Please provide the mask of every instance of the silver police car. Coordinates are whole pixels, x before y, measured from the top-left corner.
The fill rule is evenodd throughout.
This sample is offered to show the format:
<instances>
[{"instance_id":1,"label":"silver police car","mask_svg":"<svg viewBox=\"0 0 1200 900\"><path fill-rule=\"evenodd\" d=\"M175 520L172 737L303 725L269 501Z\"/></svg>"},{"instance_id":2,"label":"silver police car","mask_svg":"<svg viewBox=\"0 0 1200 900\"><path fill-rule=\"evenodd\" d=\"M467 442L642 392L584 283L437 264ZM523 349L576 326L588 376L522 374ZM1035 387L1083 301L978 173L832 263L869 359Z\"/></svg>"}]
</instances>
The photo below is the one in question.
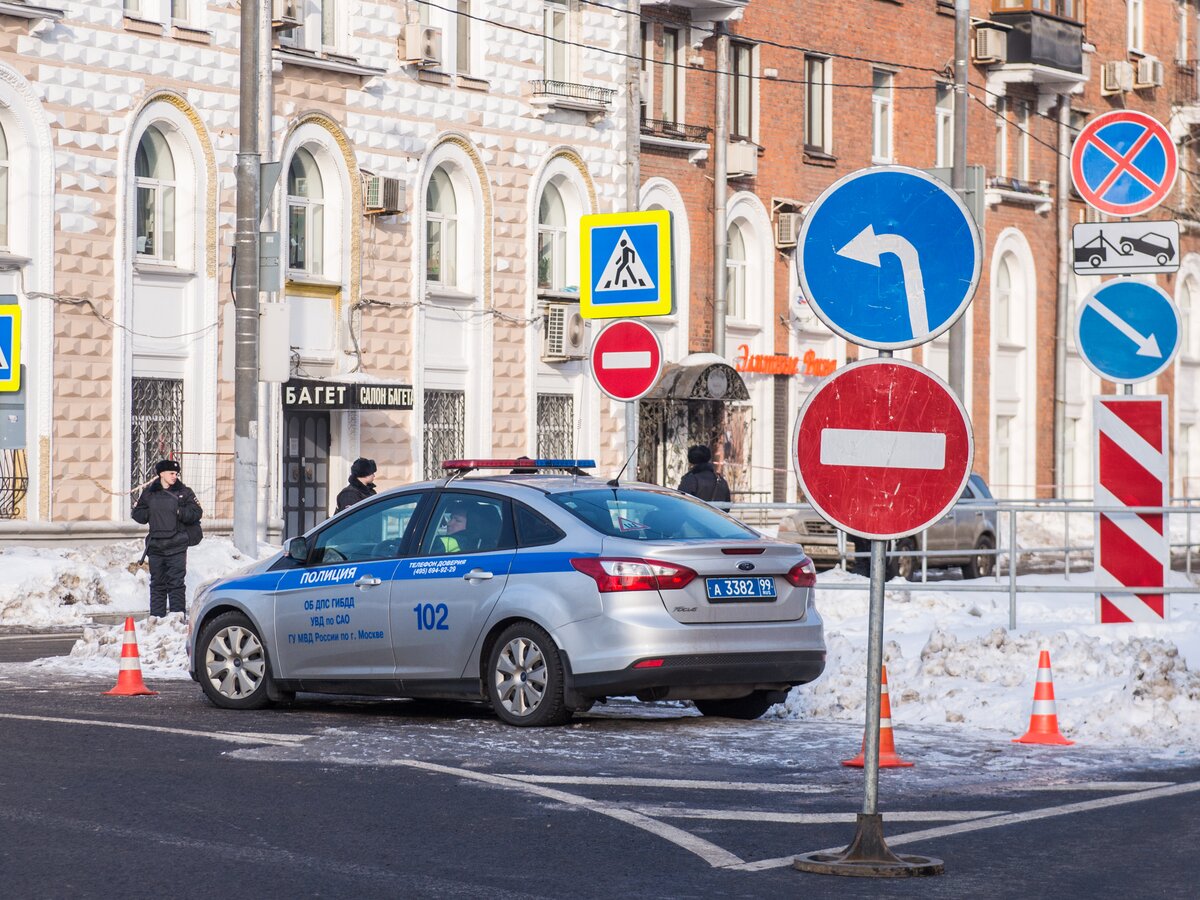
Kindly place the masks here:
<instances>
[{"instance_id":1,"label":"silver police car","mask_svg":"<svg viewBox=\"0 0 1200 900\"><path fill-rule=\"evenodd\" d=\"M657 485L600 480L584 473L591 461L521 459L448 461L449 478L384 491L288 541L280 553L201 589L190 617L190 672L214 705L249 710L305 692L486 700L502 720L518 727L562 724L606 697L634 695L643 700L688 699L705 715L756 719L792 687L818 678L826 664L823 624L814 604L815 567L798 544L770 540L710 505Z\"/></svg>"}]
</instances>

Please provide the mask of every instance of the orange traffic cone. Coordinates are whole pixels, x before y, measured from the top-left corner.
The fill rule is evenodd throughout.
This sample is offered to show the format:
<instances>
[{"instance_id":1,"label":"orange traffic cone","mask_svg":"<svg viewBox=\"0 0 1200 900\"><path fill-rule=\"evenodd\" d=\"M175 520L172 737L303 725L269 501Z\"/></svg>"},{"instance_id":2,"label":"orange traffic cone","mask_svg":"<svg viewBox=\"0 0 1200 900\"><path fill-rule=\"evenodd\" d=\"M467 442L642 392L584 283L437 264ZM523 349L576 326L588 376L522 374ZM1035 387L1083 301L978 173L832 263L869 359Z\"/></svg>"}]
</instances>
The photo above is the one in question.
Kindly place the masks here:
<instances>
[{"instance_id":1,"label":"orange traffic cone","mask_svg":"<svg viewBox=\"0 0 1200 900\"><path fill-rule=\"evenodd\" d=\"M1048 650L1041 650L1039 658L1039 663L1029 730L1022 737L1013 739L1013 742L1056 745L1070 745L1075 742L1066 739L1060 734L1057 721L1055 698L1049 654Z\"/></svg>"},{"instance_id":2,"label":"orange traffic cone","mask_svg":"<svg viewBox=\"0 0 1200 900\"><path fill-rule=\"evenodd\" d=\"M879 764L880 768L893 767L910 767L915 764L902 759L896 752L892 725L886 666L882 670L880 716L880 731ZM856 757L842 762L843 766L865 767L865 736L864 734L862 748Z\"/></svg>"},{"instance_id":3,"label":"orange traffic cone","mask_svg":"<svg viewBox=\"0 0 1200 900\"><path fill-rule=\"evenodd\" d=\"M133 616L128 616L125 621L123 642L117 686L104 694L119 696L156 695L158 692L147 689L142 678L135 626Z\"/></svg>"}]
</instances>

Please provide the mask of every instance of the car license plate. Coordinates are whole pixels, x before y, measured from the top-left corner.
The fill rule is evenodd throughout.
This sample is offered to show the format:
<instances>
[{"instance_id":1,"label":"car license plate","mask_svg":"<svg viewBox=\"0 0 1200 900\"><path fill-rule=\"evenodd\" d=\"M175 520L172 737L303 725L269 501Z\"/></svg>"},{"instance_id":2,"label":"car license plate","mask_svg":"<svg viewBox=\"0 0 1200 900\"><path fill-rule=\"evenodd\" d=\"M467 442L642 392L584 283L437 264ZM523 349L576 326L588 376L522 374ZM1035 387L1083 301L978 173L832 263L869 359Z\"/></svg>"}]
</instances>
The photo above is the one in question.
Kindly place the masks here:
<instances>
[{"instance_id":1,"label":"car license plate","mask_svg":"<svg viewBox=\"0 0 1200 900\"><path fill-rule=\"evenodd\" d=\"M706 578L707 595L709 600L716 602L726 602L767 600L774 599L777 595L773 577L741 577L737 578Z\"/></svg>"}]
</instances>

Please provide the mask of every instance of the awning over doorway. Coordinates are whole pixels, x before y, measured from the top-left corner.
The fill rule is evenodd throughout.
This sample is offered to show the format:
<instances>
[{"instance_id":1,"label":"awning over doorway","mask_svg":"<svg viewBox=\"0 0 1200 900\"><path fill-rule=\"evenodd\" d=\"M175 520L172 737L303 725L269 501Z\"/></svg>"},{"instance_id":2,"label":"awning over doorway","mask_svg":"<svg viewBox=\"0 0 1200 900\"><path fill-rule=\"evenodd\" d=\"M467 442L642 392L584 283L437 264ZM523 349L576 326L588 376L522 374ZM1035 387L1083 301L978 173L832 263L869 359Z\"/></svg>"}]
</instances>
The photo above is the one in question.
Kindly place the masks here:
<instances>
[{"instance_id":1,"label":"awning over doorway","mask_svg":"<svg viewBox=\"0 0 1200 900\"><path fill-rule=\"evenodd\" d=\"M643 399L648 400L694 400L743 401L749 399L749 393L741 376L724 358L712 353L692 353L677 362L665 365L660 380Z\"/></svg>"}]
</instances>

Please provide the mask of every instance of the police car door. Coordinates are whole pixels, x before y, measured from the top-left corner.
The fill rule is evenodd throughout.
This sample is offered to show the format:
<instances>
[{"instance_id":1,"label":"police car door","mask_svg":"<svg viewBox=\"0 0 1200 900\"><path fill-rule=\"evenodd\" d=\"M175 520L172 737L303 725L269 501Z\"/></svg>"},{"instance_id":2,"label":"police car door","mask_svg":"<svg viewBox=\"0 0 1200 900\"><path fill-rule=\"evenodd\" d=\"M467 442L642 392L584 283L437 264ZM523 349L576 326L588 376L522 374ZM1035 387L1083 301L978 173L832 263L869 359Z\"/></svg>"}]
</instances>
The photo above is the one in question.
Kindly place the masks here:
<instances>
[{"instance_id":1,"label":"police car door","mask_svg":"<svg viewBox=\"0 0 1200 900\"><path fill-rule=\"evenodd\" d=\"M397 674L407 687L410 681L458 679L467 665L468 657L490 613L504 589L515 552L510 502L507 498L480 493L446 491L441 493L415 555L402 561L396 572L392 595L392 627L396 646ZM465 511L467 528L454 520Z\"/></svg>"},{"instance_id":2,"label":"police car door","mask_svg":"<svg viewBox=\"0 0 1200 900\"><path fill-rule=\"evenodd\" d=\"M307 565L285 572L276 591L275 614L281 676L290 679L393 679L395 667L389 611L391 581L421 500L429 495L423 492L386 497L376 502L363 504L336 518L310 538Z\"/></svg>"}]
</instances>

